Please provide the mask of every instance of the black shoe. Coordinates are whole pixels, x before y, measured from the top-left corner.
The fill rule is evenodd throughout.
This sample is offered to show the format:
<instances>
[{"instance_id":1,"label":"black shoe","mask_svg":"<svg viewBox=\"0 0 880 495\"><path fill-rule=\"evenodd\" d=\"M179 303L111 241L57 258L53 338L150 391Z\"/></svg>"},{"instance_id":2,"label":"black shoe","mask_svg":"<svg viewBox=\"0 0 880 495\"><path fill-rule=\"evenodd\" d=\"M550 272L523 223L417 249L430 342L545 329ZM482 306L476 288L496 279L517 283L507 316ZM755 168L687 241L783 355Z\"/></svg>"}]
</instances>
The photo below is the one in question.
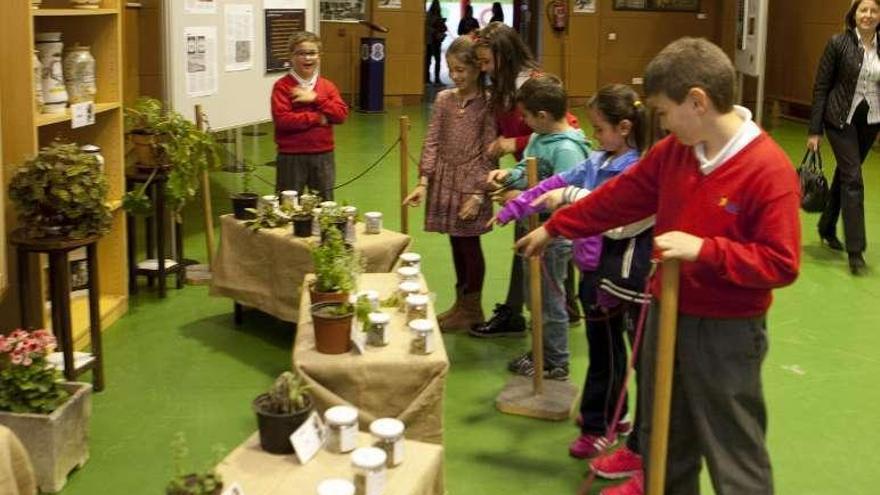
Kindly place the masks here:
<instances>
[{"instance_id":1,"label":"black shoe","mask_svg":"<svg viewBox=\"0 0 880 495\"><path fill-rule=\"evenodd\" d=\"M820 234L821 242L829 248L833 250L840 251L844 251L844 246L840 240L834 235L828 236L824 236Z\"/></svg>"},{"instance_id":2,"label":"black shoe","mask_svg":"<svg viewBox=\"0 0 880 495\"><path fill-rule=\"evenodd\" d=\"M504 304L496 304L492 317L486 322L474 325L469 331L470 335L480 338L487 338L504 336L523 335L525 331L525 318L520 314L516 313L508 306Z\"/></svg>"},{"instance_id":3,"label":"black shoe","mask_svg":"<svg viewBox=\"0 0 880 495\"><path fill-rule=\"evenodd\" d=\"M849 253L849 264L850 270L852 274L857 276L862 275L866 272L867 266L865 261L861 253Z\"/></svg>"}]
</instances>

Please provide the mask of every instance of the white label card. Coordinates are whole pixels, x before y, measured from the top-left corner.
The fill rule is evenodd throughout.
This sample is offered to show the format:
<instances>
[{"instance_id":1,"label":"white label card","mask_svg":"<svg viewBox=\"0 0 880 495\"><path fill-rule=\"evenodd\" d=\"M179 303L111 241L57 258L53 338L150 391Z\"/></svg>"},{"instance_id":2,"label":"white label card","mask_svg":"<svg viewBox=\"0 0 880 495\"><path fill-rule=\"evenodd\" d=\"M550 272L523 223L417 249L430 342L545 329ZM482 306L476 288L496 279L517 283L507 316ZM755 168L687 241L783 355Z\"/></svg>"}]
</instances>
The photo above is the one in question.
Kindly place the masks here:
<instances>
[{"instance_id":1,"label":"white label card","mask_svg":"<svg viewBox=\"0 0 880 495\"><path fill-rule=\"evenodd\" d=\"M223 491L221 495L245 495L245 493L241 486L236 482Z\"/></svg>"},{"instance_id":2,"label":"white label card","mask_svg":"<svg viewBox=\"0 0 880 495\"><path fill-rule=\"evenodd\" d=\"M94 102L83 102L81 103L75 103L70 105L71 119L71 128L74 129L95 124L95 106Z\"/></svg>"},{"instance_id":3,"label":"white label card","mask_svg":"<svg viewBox=\"0 0 880 495\"><path fill-rule=\"evenodd\" d=\"M305 464L312 459L324 444L325 436L325 427L317 412L313 411L307 420L290 436L290 440L300 464Z\"/></svg>"}]
</instances>

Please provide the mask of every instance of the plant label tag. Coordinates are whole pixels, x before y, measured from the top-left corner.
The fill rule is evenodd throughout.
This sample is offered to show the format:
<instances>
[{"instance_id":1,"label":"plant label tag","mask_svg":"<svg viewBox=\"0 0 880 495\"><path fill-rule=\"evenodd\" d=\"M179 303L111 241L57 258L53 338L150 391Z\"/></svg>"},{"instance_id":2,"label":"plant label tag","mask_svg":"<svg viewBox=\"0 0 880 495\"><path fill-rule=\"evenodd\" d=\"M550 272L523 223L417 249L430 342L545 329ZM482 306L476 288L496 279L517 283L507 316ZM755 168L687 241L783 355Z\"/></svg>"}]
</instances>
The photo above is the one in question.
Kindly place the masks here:
<instances>
[{"instance_id":1,"label":"plant label tag","mask_svg":"<svg viewBox=\"0 0 880 495\"><path fill-rule=\"evenodd\" d=\"M325 427L317 412L313 411L307 420L290 436L290 440L296 455L300 463L304 465L313 458L322 447L325 439Z\"/></svg>"},{"instance_id":2,"label":"plant label tag","mask_svg":"<svg viewBox=\"0 0 880 495\"><path fill-rule=\"evenodd\" d=\"M70 106L71 118L71 128L74 129L95 124L95 106L94 102L83 102L81 103L75 103Z\"/></svg>"},{"instance_id":3,"label":"plant label tag","mask_svg":"<svg viewBox=\"0 0 880 495\"><path fill-rule=\"evenodd\" d=\"M245 495L244 491L241 487L238 482L234 482L229 488L224 490L221 495Z\"/></svg>"},{"instance_id":4,"label":"plant label tag","mask_svg":"<svg viewBox=\"0 0 880 495\"><path fill-rule=\"evenodd\" d=\"M356 331L352 336L352 340L353 346L357 353L362 355L365 354L366 339L367 337L366 332Z\"/></svg>"}]
</instances>

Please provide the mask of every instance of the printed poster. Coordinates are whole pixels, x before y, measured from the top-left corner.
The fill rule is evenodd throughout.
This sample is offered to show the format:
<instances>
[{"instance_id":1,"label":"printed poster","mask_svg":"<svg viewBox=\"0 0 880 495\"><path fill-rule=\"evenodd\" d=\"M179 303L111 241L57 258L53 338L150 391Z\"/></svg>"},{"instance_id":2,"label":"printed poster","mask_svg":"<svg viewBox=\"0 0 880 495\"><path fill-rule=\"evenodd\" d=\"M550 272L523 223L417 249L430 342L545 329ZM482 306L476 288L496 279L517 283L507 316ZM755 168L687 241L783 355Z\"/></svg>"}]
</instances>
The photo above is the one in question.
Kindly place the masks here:
<instances>
[{"instance_id":1,"label":"printed poster","mask_svg":"<svg viewBox=\"0 0 880 495\"><path fill-rule=\"evenodd\" d=\"M377 0L377 7L380 9L392 9L401 10L401 0Z\"/></svg>"},{"instance_id":2,"label":"printed poster","mask_svg":"<svg viewBox=\"0 0 880 495\"><path fill-rule=\"evenodd\" d=\"M185 12L193 14L212 14L216 13L216 0L186 0L185 7Z\"/></svg>"},{"instance_id":3,"label":"printed poster","mask_svg":"<svg viewBox=\"0 0 880 495\"><path fill-rule=\"evenodd\" d=\"M186 84L187 95L191 97L205 96L216 94L218 90L217 54L217 27L184 27L185 46Z\"/></svg>"},{"instance_id":4,"label":"printed poster","mask_svg":"<svg viewBox=\"0 0 880 495\"><path fill-rule=\"evenodd\" d=\"M254 33L254 18L253 5L245 4L227 4L224 9L225 19L225 68L226 72L249 70L253 67Z\"/></svg>"}]
</instances>

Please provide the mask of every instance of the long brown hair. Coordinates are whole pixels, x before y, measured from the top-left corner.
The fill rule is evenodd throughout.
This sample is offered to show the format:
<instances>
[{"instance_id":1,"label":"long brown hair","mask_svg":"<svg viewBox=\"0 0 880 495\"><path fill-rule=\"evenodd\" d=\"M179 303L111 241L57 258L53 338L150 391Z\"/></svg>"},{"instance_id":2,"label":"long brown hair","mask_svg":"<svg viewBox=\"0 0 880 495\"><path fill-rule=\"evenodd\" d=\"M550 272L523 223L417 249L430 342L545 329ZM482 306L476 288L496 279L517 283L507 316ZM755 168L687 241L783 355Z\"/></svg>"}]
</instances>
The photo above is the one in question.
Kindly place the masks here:
<instances>
[{"instance_id":1,"label":"long brown hair","mask_svg":"<svg viewBox=\"0 0 880 495\"><path fill-rule=\"evenodd\" d=\"M512 109L515 103L516 85L516 80L520 72L524 70L537 70L539 67L529 49L514 29L500 22L493 22L477 32L477 40L474 48L485 47L491 50L494 62L494 71L491 77L492 81L490 104L494 111L507 111Z\"/></svg>"},{"instance_id":2,"label":"long brown hair","mask_svg":"<svg viewBox=\"0 0 880 495\"><path fill-rule=\"evenodd\" d=\"M455 57L464 64L480 71L480 66L475 53L475 42L471 36L459 36L448 47L446 53L446 57ZM477 80L478 91L481 96L484 96L486 88L484 75L481 73Z\"/></svg>"}]
</instances>

